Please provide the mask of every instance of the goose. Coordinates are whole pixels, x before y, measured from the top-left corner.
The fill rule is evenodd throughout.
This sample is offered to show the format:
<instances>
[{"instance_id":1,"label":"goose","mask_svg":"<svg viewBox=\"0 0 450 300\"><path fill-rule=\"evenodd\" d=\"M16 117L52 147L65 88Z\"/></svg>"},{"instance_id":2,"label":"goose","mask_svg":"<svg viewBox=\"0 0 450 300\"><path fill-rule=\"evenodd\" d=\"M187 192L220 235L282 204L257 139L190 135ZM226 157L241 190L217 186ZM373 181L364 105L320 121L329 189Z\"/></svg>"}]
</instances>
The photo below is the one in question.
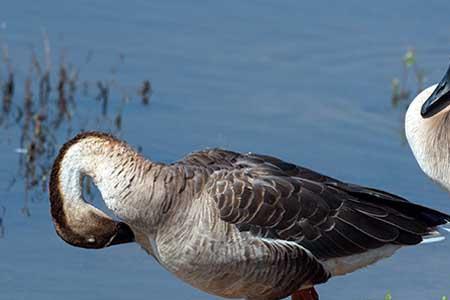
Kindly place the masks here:
<instances>
[{"instance_id":1,"label":"goose","mask_svg":"<svg viewBox=\"0 0 450 300\"><path fill-rule=\"evenodd\" d=\"M77 247L97 249L115 245L136 242L163 267L180 279L205 292L224 298L244 298L250 300L274 300L291 296L295 300L315 300L320 299L314 287L336 276L343 275L365 267L391 255L400 248L421 243L428 237L436 240L439 228L450 220L449 215L408 201L398 196L379 190L343 182L271 156L216 149L209 149L187 155L182 160L169 164L157 163L146 159L124 142L108 134L96 132L86 132L78 135L63 145L53 164L49 183L51 214L57 234L66 242ZM83 199L82 184L84 176L91 176L114 219Z\"/></svg>"},{"instance_id":2,"label":"goose","mask_svg":"<svg viewBox=\"0 0 450 300\"><path fill-rule=\"evenodd\" d=\"M450 191L450 94L450 66L439 84L435 84L427 88L417 95L408 108L405 118L405 131L408 143L420 167L426 175L446 190Z\"/></svg>"}]
</instances>

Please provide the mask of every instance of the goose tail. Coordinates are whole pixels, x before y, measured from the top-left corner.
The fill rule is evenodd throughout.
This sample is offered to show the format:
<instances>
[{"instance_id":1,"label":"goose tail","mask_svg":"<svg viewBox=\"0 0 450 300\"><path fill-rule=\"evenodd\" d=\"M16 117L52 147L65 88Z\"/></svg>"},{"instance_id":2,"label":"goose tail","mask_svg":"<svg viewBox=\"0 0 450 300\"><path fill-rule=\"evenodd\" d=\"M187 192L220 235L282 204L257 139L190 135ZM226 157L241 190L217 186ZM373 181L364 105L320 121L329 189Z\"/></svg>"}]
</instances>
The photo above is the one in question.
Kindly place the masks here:
<instances>
[{"instance_id":1,"label":"goose tail","mask_svg":"<svg viewBox=\"0 0 450 300\"><path fill-rule=\"evenodd\" d=\"M448 223L439 226L434 230L429 232L427 235L423 236L423 240L422 240L421 244L426 244L431 243L440 242L446 239L450 234L450 222L446 222Z\"/></svg>"}]
</instances>

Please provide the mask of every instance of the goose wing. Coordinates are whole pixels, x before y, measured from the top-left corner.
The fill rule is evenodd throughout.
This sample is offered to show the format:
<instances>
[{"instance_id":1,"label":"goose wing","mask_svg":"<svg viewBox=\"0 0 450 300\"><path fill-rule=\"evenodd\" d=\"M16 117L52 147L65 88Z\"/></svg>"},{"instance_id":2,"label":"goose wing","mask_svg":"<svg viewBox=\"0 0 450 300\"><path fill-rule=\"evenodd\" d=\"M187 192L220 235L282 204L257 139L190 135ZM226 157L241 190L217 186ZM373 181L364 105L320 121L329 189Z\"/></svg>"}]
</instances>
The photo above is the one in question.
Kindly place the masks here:
<instances>
[{"instance_id":1,"label":"goose wing","mask_svg":"<svg viewBox=\"0 0 450 300\"><path fill-rule=\"evenodd\" d=\"M254 154L245 154L215 149L192 154L182 163L204 167L212 172L206 186L206 192L215 200L222 219L237 226L242 231L247 231L256 236L266 238L293 241L307 248L318 258L327 259L357 254L389 244L410 245L419 243L432 227L444 223L450 218L446 215L409 202L404 199L388 193L355 185L347 184L305 168L288 163L274 157Z\"/></svg>"}]
</instances>

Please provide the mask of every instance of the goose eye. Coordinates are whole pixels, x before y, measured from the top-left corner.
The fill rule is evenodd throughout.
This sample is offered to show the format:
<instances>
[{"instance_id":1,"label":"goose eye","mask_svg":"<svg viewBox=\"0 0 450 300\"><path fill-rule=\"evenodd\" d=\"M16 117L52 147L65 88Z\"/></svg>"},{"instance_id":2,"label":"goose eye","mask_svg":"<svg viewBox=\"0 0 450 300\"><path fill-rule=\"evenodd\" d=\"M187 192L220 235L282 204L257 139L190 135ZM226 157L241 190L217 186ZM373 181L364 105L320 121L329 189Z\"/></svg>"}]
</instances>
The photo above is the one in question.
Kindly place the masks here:
<instances>
[{"instance_id":1,"label":"goose eye","mask_svg":"<svg viewBox=\"0 0 450 300\"><path fill-rule=\"evenodd\" d=\"M87 242L92 243L96 242L95 241L95 238L93 237L91 237L87 239Z\"/></svg>"}]
</instances>

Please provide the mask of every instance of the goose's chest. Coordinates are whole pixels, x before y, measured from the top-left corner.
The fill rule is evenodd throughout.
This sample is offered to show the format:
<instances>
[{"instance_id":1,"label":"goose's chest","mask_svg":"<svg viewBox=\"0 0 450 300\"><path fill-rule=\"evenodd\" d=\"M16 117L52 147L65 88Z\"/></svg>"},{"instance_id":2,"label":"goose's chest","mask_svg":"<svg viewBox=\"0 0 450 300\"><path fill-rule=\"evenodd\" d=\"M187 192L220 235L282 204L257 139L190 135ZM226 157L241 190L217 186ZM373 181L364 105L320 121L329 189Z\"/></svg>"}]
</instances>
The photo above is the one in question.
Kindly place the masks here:
<instances>
[{"instance_id":1,"label":"goose's chest","mask_svg":"<svg viewBox=\"0 0 450 300\"><path fill-rule=\"evenodd\" d=\"M162 238L158 237L152 245L152 248L159 260L159 262L173 273L185 279L196 277L209 277L216 268L217 265L222 265L228 261L227 253L232 244L222 241L213 240L207 237L189 235L186 239L175 234Z\"/></svg>"},{"instance_id":2,"label":"goose's chest","mask_svg":"<svg viewBox=\"0 0 450 300\"><path fill-rule=\"evenodd\" d=\"M247 254L237 241L218 240L200 236L191 236L187 239L183 239L178 242L165 240L158 238L153 248L154 252L157 247L157 256L161 265L182 280L201 290L224 297L243 297L250 284L245 274L249 274L250 262L245 259Z\"/></svg>"}]
</instances>

